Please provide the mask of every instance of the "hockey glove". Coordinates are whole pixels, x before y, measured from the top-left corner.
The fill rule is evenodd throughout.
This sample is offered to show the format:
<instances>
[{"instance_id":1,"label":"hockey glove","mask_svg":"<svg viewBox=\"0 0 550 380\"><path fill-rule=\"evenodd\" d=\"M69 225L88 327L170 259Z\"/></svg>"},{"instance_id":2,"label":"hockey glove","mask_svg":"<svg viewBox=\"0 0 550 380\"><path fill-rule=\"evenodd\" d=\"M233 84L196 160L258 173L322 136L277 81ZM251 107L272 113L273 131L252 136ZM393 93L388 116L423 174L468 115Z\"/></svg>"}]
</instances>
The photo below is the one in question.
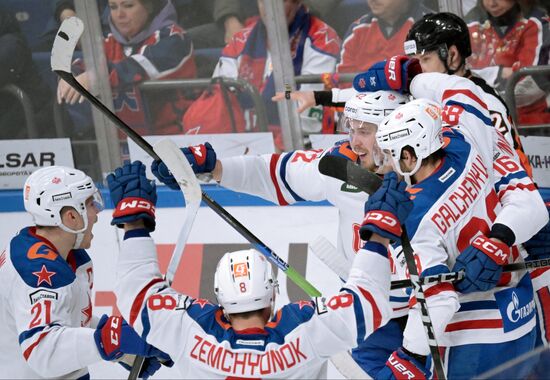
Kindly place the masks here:
<instances>
[{"instance_id":1,"label":"hockey glove","mask_svg":"<svg viewBox=\"0 0 550 380\"><path fill-rule=\"evenodd\" d=\"M171 361L169 356L143 340L139 336L126 322L122 317L102 315L94 334L95 343L101 356L104 360L111 361L121 358L125 354L129 354L146 357L155 357L162 361Z\"/></svg>"},{"instance_id":2,"label":"hockey glove","mask_svg":"<svg viewBox=\"0 0 550 380\"><path fill-rule=\"evenodd\" d=\"M536 234L529 240L523 244L526 249L528 253L527 260L535 260L542 259L550 257L550 221ZM547 210L550 216L550 203L547 202Z\"/></svg>"},{"instance_id":3,"label":"hockey glove","mask_svg":"<svg viewBox=\"0 0 550 380\"><path fill-rule=\"evenodd\" d=\"M200 144L195 146L191 146L181 149L196 174L203 173L208 173L213 171L215 167L217 159L216 154L210 143L206 142L205 144ZM154 160L151 166L151 171L159 181L174 190L180 190L176 180L163 162L158 160Z\"/></svg>"},{"instance_id":4,"label":"hockey glove","mask_svg":"<svg viewBox=\"0 0 550 380\"><path fill-rule=\"evenodd\" d=\"M377 374L376 379L383 380L406 379L430 379L432 374L430 369L431 367L431 356L420 358L420 355L415 355L402 348L400 348L391 354L383 369Z\"/></svg>"},{"instance_id":5,"label":"hockey glove","mask_svg":"<svg viewBox=\"0 0 550 380\"><path fill-rule=\"evenodd\" d=\"M376 63L365 72L357 75L353 81L353 85L356 91L361 92L372 92L380 90L394 90L404 94L409 92L410 83L414 77L422 71L419 61L416 59L401 55L397 55L392 57L388 60L381 61Z\"/></svg>"},{"instance_id":6,"label":"hockey glove","mask_svg":"<svg viewBox=\"0 0 550 380\"><path fill-rule=\"evenodd\" d=\"M465 271L465 278L455 284L455 289L463 294L480 291L487 291L494 288L497 284L502 274L502 265L507 262L510 251L510 249L506 244L490 240L486 235L479 235L473 241L470 246L460 253L456 259L453 271Z\"/></svg>"},{"instance_id":7,"label":"hockey glove","mask_svg":"<svg viewBox=\"0 0 550 380\"><path fill-rule=\"evenodd\" d=\"M405 221L413 207L413 205L406 190L406 183L403 181L399 181L395 172L389 172L384 176L384 180L381 186L368 200L365 205L365 216L360 231L361 240L368 241L373 232L394 242L401 242L401 234L402 230L401 225Z\"/></svg>"},{"instance_id":8,"label":"hockey glove","mask_svg":"<svg viewBox=\"0 0 550 380\"><path fill-rule=\"evenodd\" d=\"M111 198L115 207L111 224L120 227L125 223L133 222L141 219L145 222L145 227L150 231L154 231L156 223L155 220L155 208L157 197L155 183L147 179L145 173L145 165L138 161L131 163L126 163L107 176L107 181L110 192Z\"/></svg>"},{"instance_id":9,"label":"hockey glove","mask_svg":"<svg viewBox=\"0 0 550 380\"><path fill-rule=\"evenodd\" d=\"M346 139L336 142L335 145L328 150L325 155L329 155L341 157L354 162L358 162L357 161L359 157L352 149L349 140Z\"/></svg>"}]
</instances>

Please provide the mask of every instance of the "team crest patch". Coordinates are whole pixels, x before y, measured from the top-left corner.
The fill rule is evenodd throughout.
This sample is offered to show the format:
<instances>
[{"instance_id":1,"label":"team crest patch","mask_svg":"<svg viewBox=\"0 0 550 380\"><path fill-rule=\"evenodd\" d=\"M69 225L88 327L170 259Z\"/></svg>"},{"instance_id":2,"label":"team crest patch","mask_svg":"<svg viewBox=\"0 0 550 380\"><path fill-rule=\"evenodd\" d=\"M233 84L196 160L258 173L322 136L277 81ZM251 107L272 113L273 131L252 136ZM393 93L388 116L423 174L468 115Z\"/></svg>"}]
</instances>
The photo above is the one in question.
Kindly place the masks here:
<instances>
[{"instance_id":1,"label":"team crest patch","mask_svg":"<svg viewBox=\"0 0 550 380\"><path fill-rule=\"evenodd\" d=\"M33 275L37 276L37 285L35 286L40 286L43 282L47 283L50 286L52 286L51 277L52 277L57 273L52 271L52 272L48 271L45 265L43 263L41 270L36 272L32 272Z\"/></svg>"}]
</instances>

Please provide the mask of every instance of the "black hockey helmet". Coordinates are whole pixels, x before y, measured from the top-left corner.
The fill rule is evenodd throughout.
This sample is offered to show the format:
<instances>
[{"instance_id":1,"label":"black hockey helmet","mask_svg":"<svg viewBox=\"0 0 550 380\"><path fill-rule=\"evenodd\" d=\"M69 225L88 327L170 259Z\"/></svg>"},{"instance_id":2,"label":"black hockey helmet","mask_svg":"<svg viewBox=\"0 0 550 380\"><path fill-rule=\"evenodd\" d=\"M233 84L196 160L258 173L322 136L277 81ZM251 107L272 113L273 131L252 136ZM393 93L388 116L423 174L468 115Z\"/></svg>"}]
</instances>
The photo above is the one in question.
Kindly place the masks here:
<instances>
[{"instance_id":1,"label":"black hockey helmet","mask_svg":"<svg viewBox=\"0 0 550 380\"><path fill-rule=\"evenodd\" d=\"M425 14L422 19L415 22L409 31L404 45L406 54L420 54L423 52L437 51L440 58L446 63L449 47L455 44L464 62L472 53L468 28L464 20L455 14L446 12Z\"/></svg>"}]
</instances>

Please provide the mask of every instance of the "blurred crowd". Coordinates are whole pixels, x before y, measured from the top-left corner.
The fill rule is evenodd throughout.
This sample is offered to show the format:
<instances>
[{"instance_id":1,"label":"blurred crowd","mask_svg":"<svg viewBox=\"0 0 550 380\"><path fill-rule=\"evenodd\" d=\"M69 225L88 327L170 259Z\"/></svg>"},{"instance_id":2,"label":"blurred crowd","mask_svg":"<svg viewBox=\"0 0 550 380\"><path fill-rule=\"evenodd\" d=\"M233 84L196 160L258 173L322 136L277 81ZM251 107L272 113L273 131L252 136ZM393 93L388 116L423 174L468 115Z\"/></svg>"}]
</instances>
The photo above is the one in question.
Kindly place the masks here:
<instances>
[{"instance_id":1,"label":"blurred crowd","mask_svg":"<svg viewBox=\"0 0 550 380\"><path fill-rule=\"evenodd\" d=\"M270 100L275 93L271 56L265 22L265 11L260 0L98 0L114 108L117 114L142 135L272 131L278 149L283 147L277 105ZM58 27L64 19L77 14L73 0L1 0L0 5L0 105L0 138L56 137L93 138L94 131L89 107L69 85L57 79L49 69L49 53ZM319 74L319 83L302 84L300 89L318 90L349 86L338 74L362 72L379 60L404 53L403 44L411 25L426 14L438 11L438 0L280 0L284 3L294 75ZM470 30L472 54L468 61L470 68L502 93L514 72L523 67L549 64L550 33L548 12L550 1L524 0L464 0L462 12ZM520 124L550 124L550 75L522 78L515 91ZM142 90L140 83L151 80L205 78L227 77L246 81L256 88L264 104L267 126L261 124L252 94L241 87L214 80L206 89ZM315 106L299 114L304 135L315 133L334 133L338 110L328 107ZM82 85L91 90L93 74L83 63L82 53L76 52L72 71ZM31 105L32 115L22 109L21 92Z\"/></svg>"}]
</instances>

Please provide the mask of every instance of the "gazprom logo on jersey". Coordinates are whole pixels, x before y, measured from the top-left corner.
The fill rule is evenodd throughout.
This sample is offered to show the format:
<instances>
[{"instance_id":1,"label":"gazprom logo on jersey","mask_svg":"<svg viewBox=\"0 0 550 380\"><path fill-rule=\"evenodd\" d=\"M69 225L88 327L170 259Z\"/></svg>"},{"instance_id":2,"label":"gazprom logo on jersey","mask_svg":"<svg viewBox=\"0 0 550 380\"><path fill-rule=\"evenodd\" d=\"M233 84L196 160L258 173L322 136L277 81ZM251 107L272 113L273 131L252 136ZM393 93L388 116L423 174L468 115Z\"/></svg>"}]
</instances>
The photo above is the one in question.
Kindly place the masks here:
<instances>
[{"instance_id":1,"label":"gazprom logo on jersey","mask_svg":"<svg viewBox=\"0 0 550 380\"><path fill-rule=\"evenodd\" d=\"M495 297L501 314L503 319L503 324L504 332L509 332L524 325L530 321L535 315L536 306L533 297L532 285L527 274L525 275L519 283L517 287L505 290L495 293Z\"/></svg>"}]
</instances>

